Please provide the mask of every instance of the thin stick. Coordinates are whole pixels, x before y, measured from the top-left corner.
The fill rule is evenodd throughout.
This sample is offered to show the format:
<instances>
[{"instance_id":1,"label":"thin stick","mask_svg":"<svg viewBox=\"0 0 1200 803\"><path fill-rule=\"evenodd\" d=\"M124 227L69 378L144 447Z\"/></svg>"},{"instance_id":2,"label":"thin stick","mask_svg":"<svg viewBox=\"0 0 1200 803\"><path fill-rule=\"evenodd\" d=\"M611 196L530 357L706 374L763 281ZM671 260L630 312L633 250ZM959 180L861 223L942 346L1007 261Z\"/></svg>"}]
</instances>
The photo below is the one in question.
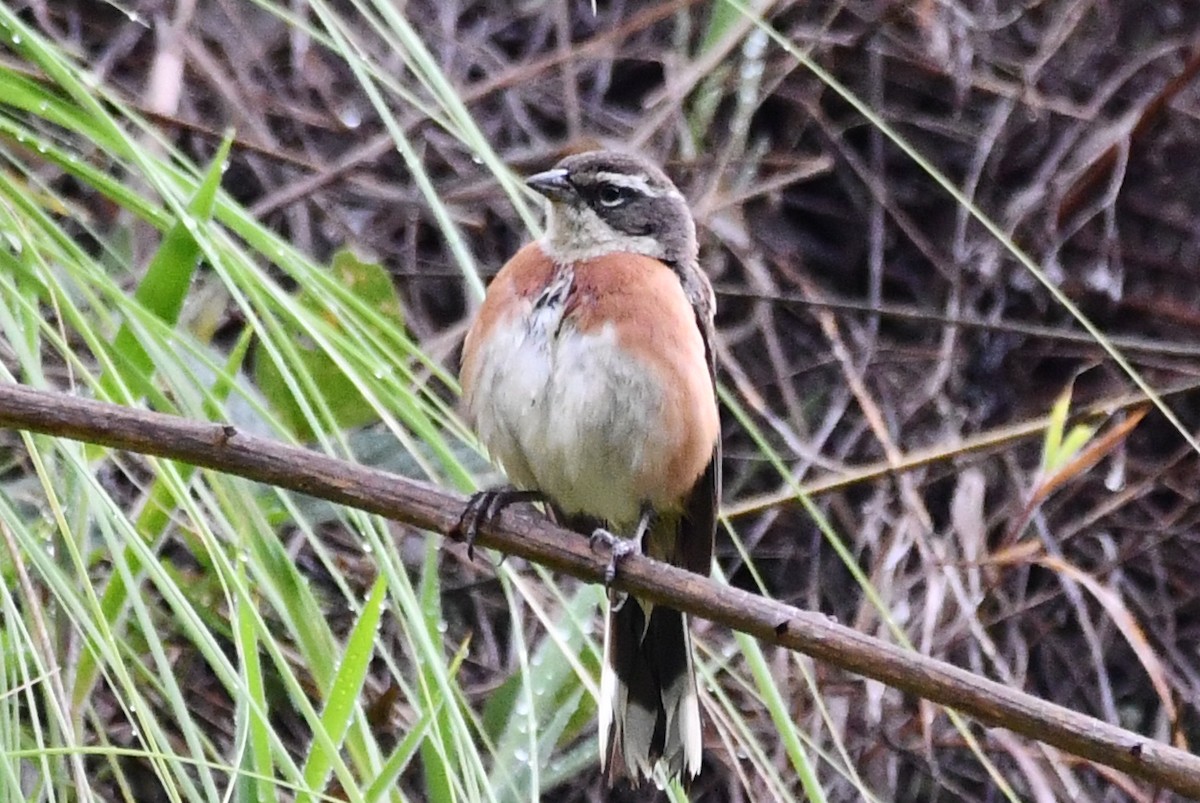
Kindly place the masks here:
<instances>
[{"instance_id":1,"label":"thin stick","mask_svg":"<svg viewBox=\"0 0 1200 803\"><path fill-rule=\"evenodd\" d=\"M971 716L984 724L1002 727L1194 798L1200 797L1200 757L1057 705L929 657L917 654L835 623L826 617L769 600L639 555L623 560L614 587L805 654ZM457 523L465 498L416 481L237 431L234 427L190 420L10 384L0 386L0 425L172 459L274 485L385 516L421 529L446 534ZM506 512L479 533L478 545L530 560L589 582L601 581L609 556L591 551L587 539L535 517Z\"/></svg>"}]
</instances>

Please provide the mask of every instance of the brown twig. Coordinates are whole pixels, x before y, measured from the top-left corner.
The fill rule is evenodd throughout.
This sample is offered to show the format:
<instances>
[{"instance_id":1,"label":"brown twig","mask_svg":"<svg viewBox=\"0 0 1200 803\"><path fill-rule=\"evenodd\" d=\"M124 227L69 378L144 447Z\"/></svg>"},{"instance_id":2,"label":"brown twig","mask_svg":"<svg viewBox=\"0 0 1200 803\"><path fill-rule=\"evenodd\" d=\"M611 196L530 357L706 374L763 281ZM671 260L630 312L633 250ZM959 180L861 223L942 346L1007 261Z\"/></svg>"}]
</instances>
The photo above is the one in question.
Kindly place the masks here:
<instances>
[{"instance_id":1,"label":"brown twig","mask_svg":"<svg viewBox=\"0 0 1200 803\"><path fill-rule=\"evenodd\" d=\"M778 488L722 505L722 515L727 518L736 518L754 514L782 505L796 503L800 495L819 496L885 477L892 477L969 454L986 454L1015 443L1042 436L1051 422L1049 415L1005 425L966 437L959 441L910 450L896 463L887 459L864 465L851 466L802 483L785 482ZM1135 392L1099 400L1072 414L1067 420L1071 423L1144 407L1148 400L1146 394ZM1157 391L1159 397L1164 399L1200 390L1200 384L1193 378Z\"/></svg>"},{"instance_id":2,"label":"brown twig","mask_svg":"<svg viewBox=\"0 0 1200 803\"><path fill-rule=\"evenodd\" d=\"M1129 145L1137 144L1151 129L1167 111L1172 100L1190 85L1200 71L1200 43L1194 47L1182 69L1157 92L1144 107L1139 117L1127 136ZM1060 227L1077 212L1094 193L1096 189L1111 173L1118 161L1120 144L1113 144L1089 165L1066 191L1058 206L1056 221Z\"/></svg>"},{"instance_id":3,"label":"brown twig","mask_svg":"<svg viewBox=\"0 0 1200 803\"><path fill-rule=\"evenodd\" d=\"M810 656L967 714L988 725L1002 727L1192 797L1200 796L1200 757L1054 704L948 664L856 632L825 617L742 591L636 554L623 561L614 587ZM422 483L304 449L245 434L226 424L200 422L9 384L0 386L0 426L32 431L171 459L274 485L374 513L417 527L445 534L456 524L465 500L460 496ZM479 533L478 545L521 557L593 583L602 580L608 556L591 551L587 540L535 517L506 512Z\"/></svg>"}]
</instances>

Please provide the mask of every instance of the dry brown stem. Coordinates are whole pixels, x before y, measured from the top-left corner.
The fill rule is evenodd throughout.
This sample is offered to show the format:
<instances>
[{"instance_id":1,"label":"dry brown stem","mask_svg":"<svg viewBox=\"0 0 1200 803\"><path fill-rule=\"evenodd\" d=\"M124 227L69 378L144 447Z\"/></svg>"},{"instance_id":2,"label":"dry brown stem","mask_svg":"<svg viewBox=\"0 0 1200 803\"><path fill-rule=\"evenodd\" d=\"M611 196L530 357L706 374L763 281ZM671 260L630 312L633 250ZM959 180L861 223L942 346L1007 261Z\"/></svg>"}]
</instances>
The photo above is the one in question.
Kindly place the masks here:
<instances>
[{"instance_id":1,"label":"dry brown stem","mask_svg":"<svg viewBox=\"0 0 1200 803\"><path fill-rule=\"evenodd\" d=\"M742 591L641 556L623 560L615 587L813 657L912 694L955 709L987 725L1001 727L1192 797L1200 796L1200 757L1054 704L951 665L862 634L825 617ZM202 422L10 384L0 386L0 426L42 433L170 459L266 483L375 513L418 528L445 534L456 524L465 501L461 496L422 483L304 449L241 433L233 426ZM587 581L598 582L604 574L608 556L591 551L587 540L538 518L507 512L480 533L478 544L529 560Z\"/></svg>"}]
</instances>

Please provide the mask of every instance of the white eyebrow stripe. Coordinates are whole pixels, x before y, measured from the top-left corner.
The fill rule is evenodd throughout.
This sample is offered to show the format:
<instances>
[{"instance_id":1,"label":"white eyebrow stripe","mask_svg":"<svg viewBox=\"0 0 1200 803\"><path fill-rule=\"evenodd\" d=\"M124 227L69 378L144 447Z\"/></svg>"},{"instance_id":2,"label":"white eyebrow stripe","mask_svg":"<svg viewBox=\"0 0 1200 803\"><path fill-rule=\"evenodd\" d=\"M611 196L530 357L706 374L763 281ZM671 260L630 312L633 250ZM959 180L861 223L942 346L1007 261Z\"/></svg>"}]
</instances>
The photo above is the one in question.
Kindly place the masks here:
<instances>
[{"instance_id":1,"label":"white eyebrow stripe","mask_svg":"<svg viewBox=\"0 0 1200 803\"><path fill-rule=\"evenodd\" d=\"M599 172L595 175L598 181L610 183L616 186L636 191L647 197L659 197L663 194L661 190L651 187L645 178L641 176L622 173Z\"/></svg>"}]
</instances>

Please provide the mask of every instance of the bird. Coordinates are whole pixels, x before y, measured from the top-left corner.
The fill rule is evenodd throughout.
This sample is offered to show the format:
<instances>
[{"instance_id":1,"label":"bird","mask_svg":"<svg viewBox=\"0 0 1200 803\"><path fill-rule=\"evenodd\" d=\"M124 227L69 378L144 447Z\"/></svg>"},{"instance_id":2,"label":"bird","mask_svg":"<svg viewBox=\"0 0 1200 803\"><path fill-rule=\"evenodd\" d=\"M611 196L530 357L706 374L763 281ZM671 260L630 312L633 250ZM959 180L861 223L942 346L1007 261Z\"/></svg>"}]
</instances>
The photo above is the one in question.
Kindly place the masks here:
<instances>
[{"instance_id":1,"label":"bird","mask_svg":"<svg viewBox=\"0 0 1200 803\"><path fill-rule=\"evenodd\" d=\"M711 568L721 481L720 421L715 388L714 291L699 262L696 228L686 199L662 169L643 157L611 150L575 153L525 182L548 201L545 235L521 248L495 275L464 341L460 375L464 416L511 485L475 494L464 511L460 529L471 539L480 525L514 502L543 501L560 523L609 543L613 550L605 581L612 582L621 558L635 551L707 576ZM703 746L700 707L689 627L684 613L609 590L599 704L600 763L605 783L658 781L654 770L688 784L700 773Z\"/></svg>"}]
</instances>

